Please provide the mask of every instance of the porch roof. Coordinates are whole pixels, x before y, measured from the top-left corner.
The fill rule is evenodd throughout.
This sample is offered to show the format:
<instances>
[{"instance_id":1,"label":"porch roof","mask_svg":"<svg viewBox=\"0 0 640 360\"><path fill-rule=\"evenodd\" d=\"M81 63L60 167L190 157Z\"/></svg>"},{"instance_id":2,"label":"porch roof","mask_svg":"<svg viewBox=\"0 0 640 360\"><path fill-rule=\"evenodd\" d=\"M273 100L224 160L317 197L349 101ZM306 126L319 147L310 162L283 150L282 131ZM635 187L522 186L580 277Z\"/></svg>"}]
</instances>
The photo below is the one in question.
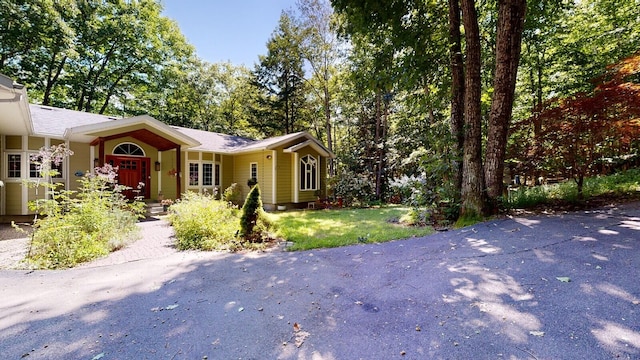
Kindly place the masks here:
<instances>
[{"instance_id":1,"label":"porch roof","mask_svg":"<svg viewBox=\"0 0 640 360\"><path fill-rule=\"evenodd\" d=\"M306 131L299 132L257 141L237 149L240 152L247 152L263 150L271 150L283 146L287 146L284 152L294 152L306 146L311 146L323 156L333 158L336 156L321 143Z\"/></svg>"},{"instance_id":2,"label":"porch roof","mask_svg":"<svg viewBox=\"0 0 640 360\"><path fill-rule=\"evenodd\" d=\"M30 119L26 90L23 85L17 83L7 76L0 74L0 134L13 135L24 135L29 134L33 131Z\"/></svg>"},{"instance_id":3,"label":"porch roof","mask_svg":"<svg viewBox=\"0 0 640 360\"><path fill-rule=\"evenodd\" d=\"M105 140L129 136L149 144L161 151L172 149L180 146L184 148L189 148L201 145L198 141L147 115L143 115L134 117L83 125L67 128L64 132L65 139L92 143L100 139Z\"/></svg>"}]
</instances>

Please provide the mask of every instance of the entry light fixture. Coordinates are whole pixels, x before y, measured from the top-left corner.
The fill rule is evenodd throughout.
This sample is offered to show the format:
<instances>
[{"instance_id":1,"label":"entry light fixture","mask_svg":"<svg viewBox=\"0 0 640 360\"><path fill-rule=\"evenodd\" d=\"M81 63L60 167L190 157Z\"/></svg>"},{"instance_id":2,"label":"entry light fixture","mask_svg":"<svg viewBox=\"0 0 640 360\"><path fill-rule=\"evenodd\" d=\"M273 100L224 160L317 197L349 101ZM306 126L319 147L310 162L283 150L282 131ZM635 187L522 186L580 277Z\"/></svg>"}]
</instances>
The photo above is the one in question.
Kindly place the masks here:
<instances>
[{"instance_id":1,"label":"entry light fixture","mask_svg":"<svg viewBox=\"0 0 640 360\"><path fill-rule=\"evenodd\" d=\"M161 165L159 161L155 161L155 171L159 171L161 170L161 166L159 165Z\"/></svg>"}]
</instances>

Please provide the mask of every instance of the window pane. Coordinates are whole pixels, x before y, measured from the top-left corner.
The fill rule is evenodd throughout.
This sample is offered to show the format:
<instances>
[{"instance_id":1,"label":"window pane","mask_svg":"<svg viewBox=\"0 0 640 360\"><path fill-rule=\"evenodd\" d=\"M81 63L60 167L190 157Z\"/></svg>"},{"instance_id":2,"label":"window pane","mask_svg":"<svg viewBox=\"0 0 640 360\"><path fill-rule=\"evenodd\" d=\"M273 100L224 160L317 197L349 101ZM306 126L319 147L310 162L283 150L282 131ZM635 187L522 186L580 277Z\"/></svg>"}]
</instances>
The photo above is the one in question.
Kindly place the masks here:
<instances>
[{"instance_id":1,"label":"window pane","mask_svg":"<svg viewBox=\"0 0 640 360\"><path fill-rule=\"evenodd\" d=\"M256 162L251 164L250 174L251 178L257 179L258 177L258 170Z\"/></svg>"},{"instance_id":2,"label":"window pane","mask_svg":"<svg viewBox=\"0 0 640 360\"><path fill-rule=\"evenodd\" d=\"M317 190L317 179L316 181L317 173L317 162L315 158L311 155L307 155L302 157L300 161L300 186L301 190Z\"/></svg>"},{"instance_id":3,"label":"window pane","mask_svg":"<svg viewBox=\"0 0 640 360\"><path fill-rule=\"evenodd\" d=\"M21 155L15 154L12 154L8 155L8 177L13 178L20 178L21 176Z\"/></svg>"},{"instance_id":4,"label":"window pane","mask_svg":"<svg viewBox=\"0 0 640 360\"><path fill-rule=\"evenodd\" d=\"M213 164L208 164L206 163L202 165L203 167L203 186L208 186L213 185Z\"/></svg>"},{"instance_id":5,"label":"window pane","mask_svg":"<svg viewBox=\"0 0 640 360\"><path fill-rule=\"evenodd\" d=\"M63 167L62 163L61 163L57 165L54 163L51 164L51 169L54 170L56 170L58 172L52 177L57 178L62 178L63 176Z\"/></svg>"},{"instance_id":6,"label":"window pane","mask_svg":"<svg viewBox=\"0 0 640 360\"><path fill-rule=\"evenodd\" d=\"M189 166L189 185L192 186L197 186L198 184L199 171L199 167L197 163L190 163Z\"/></svg>"},{"instance_id":7,"label":"window pane","mask_svg":"<svg viewBox=\"0 0 640 360\"><path fill-rule=\"evenodd\" d=\"M316 173L316 169L315 162L311 170L311 175L310 188L315 190L316 188L317 190L316 177L317 179Z\"/></svg>"},{"instance_id":8,"label":"window pane","mask_svg":"<svg viewBox=\"0 0 640 360\"><path fill-rule=\"evenodd\" d=\"M117 146L114 150L114 154L125 155L144 156L144 152L140 147L135 144L128 143L124 143Z\"/></svg>"},{"instance_id":9,"label":"window pane","mask_svg":"<svg viewBox=\"0 0 640 360\"><path fill-rule=\"evenodd\" d=\"M42 163L41 165L42 158L38 156L32 156L30 157L29 170L29 177L32 178L40 178L41 176L40 170L42 169Z\"/></svg>"}]
</instances>

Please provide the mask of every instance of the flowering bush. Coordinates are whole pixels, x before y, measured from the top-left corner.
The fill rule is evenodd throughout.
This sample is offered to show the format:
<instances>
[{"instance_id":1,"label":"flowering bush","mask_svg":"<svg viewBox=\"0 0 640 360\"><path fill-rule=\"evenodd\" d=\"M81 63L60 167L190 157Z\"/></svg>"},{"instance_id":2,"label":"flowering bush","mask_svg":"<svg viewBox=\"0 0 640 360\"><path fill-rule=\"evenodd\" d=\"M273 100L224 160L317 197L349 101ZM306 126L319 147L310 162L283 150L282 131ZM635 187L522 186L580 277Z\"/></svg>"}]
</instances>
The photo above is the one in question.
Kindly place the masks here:
<instances>
[{"instance_id":1,"label":"flowering bush","mask_svg":"<svg viewBox=\"0 0 640 360\"><path fill-rule=\"evenodd\" d=\"M174 201L171 199L165 199L161 200L161 205L164 206L170 206L174 204Z\"/></svg>"},{"instance_id":2,"label":"flowering bush","mask_svg":"<svg viewBox=\"0 0 640 360\"><path fill-rule=\"evenodd\" d=\"M429 189L426 189L426 177L424 173L417 176L413 175L409 176L404 175L398 178L391 179L389 182L389 188L392 195L400 198L401 202L404 204L414 206L422 206L427 205L428 200L426 195L431 193Z\"/></svg>"},{"instance_id":3,"label":"flowering bush","mask_svg":"<svg viewBox=\"0 0 640 360\"><path fill-rule=\"evenodd\" d=\"M330 181L330 186L335 196L342 198L345 206L361 206L366 207L372 202L375 196L371 180L367 176L365 173L357 173L348 170L342 169Z\"/></svg>"},{"instance_id":4,"label":"flowering bush","mask_svg":"<svg viewBox=\"0 0 640 360\"><path fill-rule=\"evenodd\" d=\"M130 202L120 193L127 187L117 185L117 169L108 164L96 169L96 176L89 175L80 179L79 191L57 190L57 185L51 181L42 183L36 182L30 186L46 185L51 196L29 203L30 209L45 217L36 217L33 224L34 230L27 260L37 268L62 268L71 267L107 254L123 246L138 235L137 220L143 211L144 204L138 201ZM57 154L71 155L63 146L41 150L43 163ZM51 178L56 171L44 165L39 171L43 179Z\"/></svg>"}]
</instances>

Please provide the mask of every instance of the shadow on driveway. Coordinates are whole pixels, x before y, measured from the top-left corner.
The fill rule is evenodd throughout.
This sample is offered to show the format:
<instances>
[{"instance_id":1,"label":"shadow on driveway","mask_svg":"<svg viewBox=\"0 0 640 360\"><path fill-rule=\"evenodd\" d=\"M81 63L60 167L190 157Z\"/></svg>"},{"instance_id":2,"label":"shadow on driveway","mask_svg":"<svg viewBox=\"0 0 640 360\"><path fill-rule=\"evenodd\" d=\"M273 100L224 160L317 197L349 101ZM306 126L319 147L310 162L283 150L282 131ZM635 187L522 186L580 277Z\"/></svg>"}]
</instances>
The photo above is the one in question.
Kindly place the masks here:
<instances>
[{"instance_id":1,"label":"shadow on driveway","mask_svg":"<svg viewBox=\"0 0 640 360\"><path fill-rule=\"evenodd\" d=\"M31 359L203 359L387 359L640 359L640 284L637 273L640 268L640 203L602 210L558 215L507 218L422 238L315 251L253 254L230 254L186 252L114 265L58 271L0 271L0 351L7 360L27 356Z\"/></svg>"}]
</instances>

